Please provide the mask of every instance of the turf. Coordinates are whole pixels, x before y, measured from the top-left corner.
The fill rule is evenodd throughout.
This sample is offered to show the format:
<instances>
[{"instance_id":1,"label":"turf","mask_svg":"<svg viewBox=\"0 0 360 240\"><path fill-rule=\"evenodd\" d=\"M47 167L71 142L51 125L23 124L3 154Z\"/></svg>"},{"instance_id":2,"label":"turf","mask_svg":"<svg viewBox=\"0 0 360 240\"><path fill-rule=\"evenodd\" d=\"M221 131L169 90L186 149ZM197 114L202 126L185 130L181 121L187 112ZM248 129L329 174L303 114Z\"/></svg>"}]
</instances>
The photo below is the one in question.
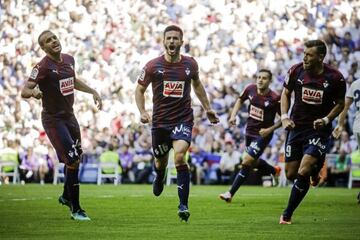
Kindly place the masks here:
<instances>
[{"instance_id":1,"label":"turf","mask_svg":"<svg viewBox=\"0 0 360 240\"><path fill-rule=\"evenodd\" d=\"M303 202L293 216L293 225L278 225L279 217L287 202L290 188L267 188L243 186L230 205L218 199L218 194L226 190L228 186L191 186L190 209L191 215L188 223L180 222L177 215L177 206L178 202L176 186L166 187L161 197L152 197L152 190L150 185L104 185L100 186L92 185L81 185L81 198L82 206L93 220L89 222L76 222L70 219L70 214L68 208L57 203L58 195L62 190L61 185L4 185L0 186L0 239L187 239L252 239L360 239L360 204L357 204L356 197L359 189L345 189L323 188L311 189Z\"/></svg>"}]
</instances>

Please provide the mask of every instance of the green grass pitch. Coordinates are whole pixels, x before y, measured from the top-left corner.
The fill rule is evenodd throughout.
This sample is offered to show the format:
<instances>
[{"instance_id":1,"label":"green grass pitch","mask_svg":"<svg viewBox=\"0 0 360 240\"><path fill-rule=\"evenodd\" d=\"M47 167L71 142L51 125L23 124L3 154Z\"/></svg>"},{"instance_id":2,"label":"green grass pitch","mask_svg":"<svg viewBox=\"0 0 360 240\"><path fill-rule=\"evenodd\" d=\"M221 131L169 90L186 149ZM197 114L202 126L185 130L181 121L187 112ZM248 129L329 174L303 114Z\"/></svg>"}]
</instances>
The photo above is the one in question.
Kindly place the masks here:
<instances>
[{"instance_id":1,"label":"green grass pitch","mask_svg":"<svg viewBox=\"0 0 360 240\"><path fill-rule=\"evenodd\" d=\"M254 239L360 239L360 206L355 199L360 189L318 188L311 188L305 199L295 213L292 225L278 225L279 217L288 200L290 188L269 188L244 186L240 188L232 203L228 204L218 199L218 194L227 190L229 186L191 186L190 207L191 216L188 223L180 222L177 216L178 199L176 186L165 187L163 194L158 198L153 196L151 185L145 185L81 185L81 204L93 221L88 222L76 222L70 219L69 209L58 204L57 199L62 190L62 186L29 184L24 186L20 185L0 185L0 239L156 239L184 239L189 240L196 239Z\"/></svg>"}]
</instances>

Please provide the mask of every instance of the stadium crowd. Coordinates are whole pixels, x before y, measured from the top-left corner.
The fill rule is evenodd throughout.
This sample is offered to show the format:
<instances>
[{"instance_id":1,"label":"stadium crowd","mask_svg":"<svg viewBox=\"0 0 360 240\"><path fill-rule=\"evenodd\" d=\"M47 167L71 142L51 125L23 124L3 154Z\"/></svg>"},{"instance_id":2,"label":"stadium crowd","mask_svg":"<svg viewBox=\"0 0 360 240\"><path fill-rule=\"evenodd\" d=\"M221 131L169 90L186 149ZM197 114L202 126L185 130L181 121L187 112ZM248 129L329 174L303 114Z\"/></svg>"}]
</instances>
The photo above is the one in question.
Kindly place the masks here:
<instances>
[{"instance_id":1,"label":"stadium crowd","mask_svg":"<svg viewBox=\"0 0 360 240\"><path fill-rule=\"evenodd\" d=\"M29 75L32 68L44 55L36 42L41 30L50 29L58 35L63 43L63 53L69 53L75 57L78 71L77 75L98 91L103 99L103 111L97 111L90 96L76 92L75 112L82 130L82 145L88 161L95 161L111 146L119 155L125 178L130 182L144 182L144 169L151 167L152 157L143 157L151 148L150 126L141 125L134 98L135 83L142 67L150 59L162 54L162 32L168 24L174 23L182 27L185 33L183 52L191 54L199 63L201 80L205 86L213 107L220 117L220 124L213 126L209 124L199 102L194 102L195 122L190 156L194 174L194 182L200 183L204 173L204 183L219 182L217 171L203 171L216 165L230 143L236 152L244 152L244 131L247 115L246 105L238 115L238 125L235 129L227 124L231 109L236 99L247 84L254 81L257 71L262 68L270 69L274 76L271 87L280 93L288 69L294 64L302 61L303 42L310 39L324 39L328 46L326 62L339 68L348 84L360 78L360 1L322 0L286 1L252 0L243 1L229 0L208 1L177 0L140 1L136 0L109 1L103 0L56 0L16 1L5 0L0 3L0 30L0 151L5 152L11 149L19 153L21 169L27 172L31 171L43 181L43 174L54 166L57 160L41 127L40 102L35 99L23 100L20 96L20 90ZM339 141L334 141L331 153L351 153L357 148L351 132L354 113L353 108L348 114L347 130ZM284 130L278 129L263 158L276 165L281 158L285 137ZM32 158L27 157L30 150L38 157ZM151 93L146 95L150 103ZM146 107L151 111L152 107L149 103Z\"/></svg>"}]
</instances>

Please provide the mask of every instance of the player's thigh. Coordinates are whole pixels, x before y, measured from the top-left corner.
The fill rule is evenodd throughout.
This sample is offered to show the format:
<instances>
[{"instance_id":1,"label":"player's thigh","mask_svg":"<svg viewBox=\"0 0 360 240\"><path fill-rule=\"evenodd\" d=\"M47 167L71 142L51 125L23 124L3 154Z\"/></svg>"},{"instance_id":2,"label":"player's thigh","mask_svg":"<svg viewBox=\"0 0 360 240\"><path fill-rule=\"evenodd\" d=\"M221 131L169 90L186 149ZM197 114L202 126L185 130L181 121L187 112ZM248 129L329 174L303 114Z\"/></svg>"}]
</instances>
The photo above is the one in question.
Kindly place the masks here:
<instances>
[{"instance_id":1,"label":"player's thigh","mask_svg":"<svg viewBox=\"0 0 360 240\"><path fill-rule=\"evenodd\" d=\"M55 123L48 126L44 127L46 133L56 152L60 162L62 162L66 164L66 165L70 165L79 160L79 155L77 151L74 147L75 146L69 130L64 121L59 120Z\"/></svg>"},{"instance_id":2,"label":"player's thigh","mask_svg":"<svg viewBox=\"0 0 360 240\"><path fill-rule=\"evenodd\" d=\"M152 134L152 145L153 151L155 158L161 161L167 161L167 159L168 153L172 146L172 141L170 137L171 131L171 130L164 128L157 128L151 130Z\"/></svg>"},{"instance_id":3,"label":"player's thigh","mask_svg":"<svg viewBox=\"0 0 360 240\"><path fill-rule=\"evenodd\" d=\"M298 173L304 176L310 176L313 168L317 162L318 162L319 158L311 155L305 154L302 159L299 169Z\"/></svg>"}]
</instances>

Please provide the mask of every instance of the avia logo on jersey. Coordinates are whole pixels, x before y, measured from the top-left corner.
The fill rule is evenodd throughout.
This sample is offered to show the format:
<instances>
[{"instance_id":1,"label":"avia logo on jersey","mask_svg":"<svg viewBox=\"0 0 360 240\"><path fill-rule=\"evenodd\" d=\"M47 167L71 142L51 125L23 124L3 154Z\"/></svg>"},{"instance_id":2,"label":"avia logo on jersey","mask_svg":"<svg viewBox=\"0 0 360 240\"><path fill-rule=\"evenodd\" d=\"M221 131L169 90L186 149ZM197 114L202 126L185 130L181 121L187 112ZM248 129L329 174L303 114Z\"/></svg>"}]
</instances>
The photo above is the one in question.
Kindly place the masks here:
<instances>
[{"instance_id":1,"label":"avia logo on jersey","mask_svg":"<svg viewBox=\"0 0 360 240\"><path fill-rule=\"evenodd\" d=\"M164 81L163 95L166 97L174 97L179 98L183 97L184 88L185 86L185 82L181 81Z\"/></svg>"},{"instance_id":2,"label":"avia logo on jersey","mask_svg":"<svg viewBox=\"0 0 360 240\"><path fill-rule=\"evenodd\" d=\"M322 104L323 94L324 94L323 90L311 89L312 88L303 87L302 90L302 101L306 103L315 105L320 104Z\"/></svg>"},{"instance_id":3,"label":"avia logo on jersey","mask_svg":"<svg viewBox=\"0 0 360 240\"><path fill-rule=\"evenodd\" d=\"M264 110L255 106L251 105L250 106L249 116L254 119L259 121L263 121L264 119Z\"/></svg>"},{"instance_id":4,"label":"avia logo on jersey","mask_svg":"<svg viewBox=\"0 0 360 240\"><path fill-rule=\"evenodd\" d=\"M59 81L60 88L60 92L61 92L63 96L67 96L68 95L73 94L74 90L74 77L68 77L70 78L63 79Z\"/></svg>"}]
</instances>

